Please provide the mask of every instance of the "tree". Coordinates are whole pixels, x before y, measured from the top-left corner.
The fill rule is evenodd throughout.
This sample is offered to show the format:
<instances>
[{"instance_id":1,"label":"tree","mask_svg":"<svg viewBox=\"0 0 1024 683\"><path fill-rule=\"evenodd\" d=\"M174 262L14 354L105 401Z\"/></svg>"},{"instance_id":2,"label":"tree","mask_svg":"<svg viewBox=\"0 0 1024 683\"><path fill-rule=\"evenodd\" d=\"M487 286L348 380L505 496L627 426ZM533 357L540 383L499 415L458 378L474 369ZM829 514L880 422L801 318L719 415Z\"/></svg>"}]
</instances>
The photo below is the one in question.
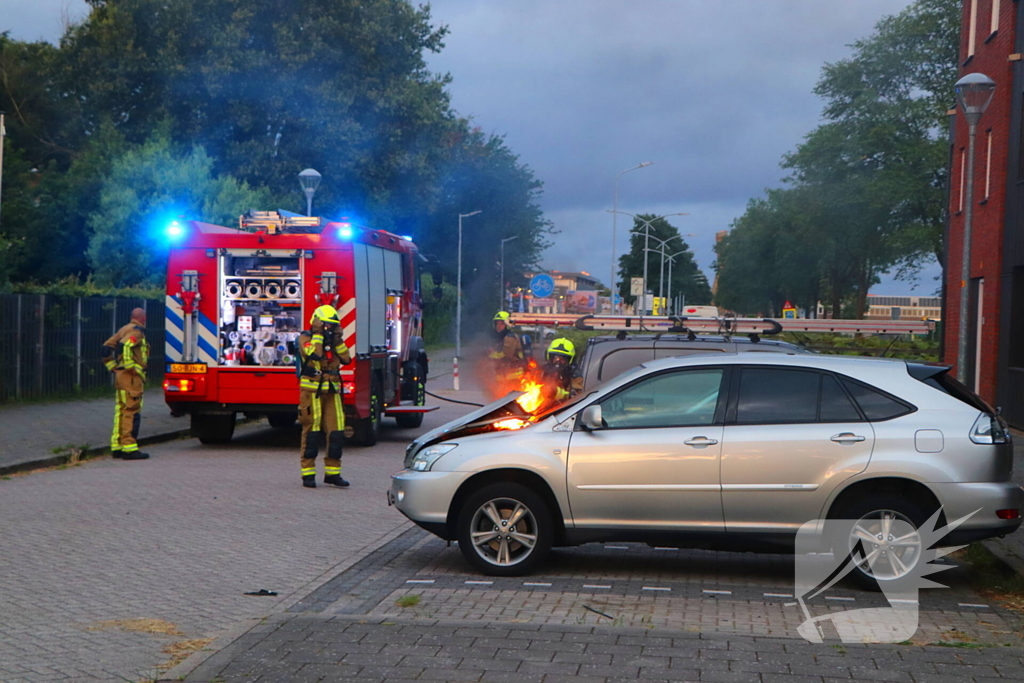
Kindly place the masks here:
<instances>
[{"instance_id":1,"label":"tree","mask_svg":"<svg viewBox=\"0 0 1024 683\"><path fill-rule=\"evenodd\" d=\"M659 240L666 241L666 257L683 250L675 259L671 274L671 290L673 297L683 295L687 303L700 305L711 303L711 292L706 279L701 272L687 243L682 238L678 230L665 219L651 214L640 214L635 217L630 240L630 251L619 258L619 294L630 306L637 301L630 293L630 280L634 277L642 277L644 272L644 259L647 259L648 280L647 287L649 291L667 296L669 289L669 270L667 262L662 274L661 253L644 252L645 240L642 234L649 222L651 238L647 245L649 249L661 249Z\"/></svg>"},{"instance_id":2,"label":"tree","mask_svg":"<svg viewBox=\"0 0 1024 683\"><path fill-rule=\"evenodd\" d=\"M128 152L113 164L100 189L98 208L87 219L93 234L89 243L88 256L99 283L117 286L136 284L158 284L165 279L167 242L164 230L170 221L179 217L201 216L205 222L229 224L248 209L267 205L269 198L266 190L255 190L248 185L228 176L213 175L213 162L202 148L196 147L186 152L177 152L166 138L158 138Z\"/></svg>"}]
</instances>

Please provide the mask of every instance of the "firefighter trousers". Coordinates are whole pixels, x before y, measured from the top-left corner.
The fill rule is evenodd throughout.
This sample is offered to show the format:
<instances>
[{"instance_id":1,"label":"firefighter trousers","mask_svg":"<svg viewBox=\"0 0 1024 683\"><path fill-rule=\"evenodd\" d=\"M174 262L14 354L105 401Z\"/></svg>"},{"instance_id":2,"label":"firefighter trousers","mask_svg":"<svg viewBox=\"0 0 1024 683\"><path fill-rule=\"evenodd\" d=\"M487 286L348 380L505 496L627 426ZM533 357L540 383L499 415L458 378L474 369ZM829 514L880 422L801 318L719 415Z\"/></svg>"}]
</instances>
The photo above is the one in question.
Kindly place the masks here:
<instances>
[{"instance_id":1,"label":"firefighter trousers","mask_svg":"<svg viewBox=\"0 0 1024 683\"><path fill-rule=\"evenodd\" d=\"M142 378L132 370L119 369L115 371L115 387L116 393L114 418L110 446L112 451L133 452L138 450L137 440L141 422L141 410L143 403L144 382Z\"/></svg>"},{"instance_id":2,"label":"firefighter trousers","mask_svg":"<svg viewBox=\"0 0 1024 683\"><path fill-rule=\"evenodd\" d=\"M301 390L298 417L302 427L301 448L301 471L303 477L315 475L316 471L315 462L322 442L326 441L326 454L324 460L324 471L327 476L340 474L344 431L344 417L341 394L336 392L322 392L318 397L316 391Z\"/></svg>"}]
</instances>

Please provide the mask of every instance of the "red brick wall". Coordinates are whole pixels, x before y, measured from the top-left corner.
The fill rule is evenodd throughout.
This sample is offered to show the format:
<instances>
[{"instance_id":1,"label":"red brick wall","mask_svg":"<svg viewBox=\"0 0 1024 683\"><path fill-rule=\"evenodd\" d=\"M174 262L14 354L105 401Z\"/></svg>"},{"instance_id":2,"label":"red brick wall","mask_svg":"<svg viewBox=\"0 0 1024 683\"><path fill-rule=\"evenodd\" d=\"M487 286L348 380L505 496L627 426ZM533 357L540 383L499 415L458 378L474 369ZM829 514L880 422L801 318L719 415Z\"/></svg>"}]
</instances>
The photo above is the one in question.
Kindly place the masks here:
<instances>
[{"instance_id":1,"label":"red brick wall","mask_svg":"<svg viewBox=\"0 0 1024 683\"><path fill-rule=\"evenodd\" d=\"M970 272L971 278L984 277L980 372L980 394L994 404L996 397L1000 292L1001 254L1004 220L1013 78L1013 62L1007 61L1015 43L1017 3L1011 0L1000 0L998 32L991 36L990 25L993 0L976 0L978 8L976 27L975 54L968 59L968 38L972 0L964 0L961 40L961 76L974 72L984 73L996 82L996 90L991 103L978 124L975 147L974 192ZM961 116L957 116L952 157L946 300L946 313L944 321L946 362L955 365L957 357L964 219L960 206L962 176L965 171L960 159L968 144L968 126ZM990 129L992 134L991 171L989 198L985 199L987 133ZM969 329L969 335L975 335L977 330Z\"/></svg>"}]
</instances>

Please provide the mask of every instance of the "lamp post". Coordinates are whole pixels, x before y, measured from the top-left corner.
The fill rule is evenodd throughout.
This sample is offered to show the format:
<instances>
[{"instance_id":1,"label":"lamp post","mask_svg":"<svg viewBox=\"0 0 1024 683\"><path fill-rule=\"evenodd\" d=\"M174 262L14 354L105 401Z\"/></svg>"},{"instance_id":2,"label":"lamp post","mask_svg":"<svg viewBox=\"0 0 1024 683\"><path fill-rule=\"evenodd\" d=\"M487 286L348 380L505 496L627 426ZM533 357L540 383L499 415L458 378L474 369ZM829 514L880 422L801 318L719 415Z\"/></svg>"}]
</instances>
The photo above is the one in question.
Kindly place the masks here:
<instances>
[{"instance_id":1,"label":"lamp post","mask_svg":"<svg viewBox=\"0 0 1024 683\"><path fill-rule=\"evenodd\" d=\"M973 201L975 141L978 122L992 99L996 84L992 79L981 73L971 73L962 78L954 85L958 102L968 124L969 138L967 157L965 209L958 332L957 373L959 381L967 383L967 348L970 271Z\"/></svg>"},{"instance_id":2,"label":"lamp post","mask_svg":"<svg viewBox=\"0 0 1024 683\"><path fill-rule=\"evenodd\" d=\"M678 256L690 250L688 249L683 249L667 257L669 264L669 270L667 294L667 299L670 303L672 299L672 268L674 263L674 259ZM675 307L673 305L669 312L674 312ZM684 235L684 236L691 237L696 236L693 234Z\"/></svg>"},{"instance_id":3,"label":"lamp post","mask_svg":"<svg viewBox=\"0 0 1024 683\"><path fill-rule=\"evenodd\" d=\"M499 310L504 310L506 289L504 279L504 247L506 242L512 241L518 239L518 236L513 236L511 237L502 239L500 247L501 252L500 283L500 299Z\"/></svg>"},{"instance_id":4,"label":"lamp post","mask_svg":"<svg viewBox=\"0 0 1024 683\"><path fill-rule=\"evenodd\" d=\"M612 295L613 309L616 295L615 281L616 261L616 250L617 218L618 182L621 175L631 171L652 165L654 162L643 162L633 167L628 168L618 173L615 178L614 188L613 209L613 232L611 262L611 271L610 286ZM621 302L618 310L621 314Z\"/></svg>"},{"instance_id":5,"label":"lamp post","mask_svg":"<svg viewBox=\"0 0 1024 683\"><path fill-rule=\"evenodd\" d=\"M2 191L3 163L4 140L6 136L6 132L4 123L5 117L4 113L0 110L0 191ZM0 202L0 207L2 207L2 202Z\"/></svg>"},{"instance_id":6,"label":"lamp post","mask_svg":"<svg viewBox=\"0 0 1024 683\"><path fill-rule=\"evenodd\" d=\"M690 214L684 212L674 213L659 216L649 219L643 219L634 214L623 212L613 211L611 213L627 215L644 223L643 230L644 228L645 241L643 255L644 253L644 266L643 277L644 301L646 304L646 293L648 269L648 241L650 226L654 221L674 216L685 216ZM629 234L639 234L632 230Z\"/></svg>"},{"instance_id":7,"label":"lamp post","mask_svg":"<svg viewBox=\"0 0 1024 683\"><path fill-rule=\"evenodd\" d=\"M461 287L462 275L462 222L463 218L473 216L481 213L481 209L465 214L459 214L458 219L458 245L457 268L457 303L456 326L456 354L455 358L456 368L461 354L461 324L462 302L462 291ZM454 390L460 390L457 373L455 379Z\"/></svg>"},{"instance_id":8,"label":"lamp post","mask_svg":"<svg viewBox=\"0 0 1024 683\"><path fill-rule=\"evenodd\" d=\"M300 185L307 198L307 216L312 216L312 211L311 209L313 196L317 190L322 178L321 174L312 168L307 168L298 174Z\"/></svg>"}]
</instances>

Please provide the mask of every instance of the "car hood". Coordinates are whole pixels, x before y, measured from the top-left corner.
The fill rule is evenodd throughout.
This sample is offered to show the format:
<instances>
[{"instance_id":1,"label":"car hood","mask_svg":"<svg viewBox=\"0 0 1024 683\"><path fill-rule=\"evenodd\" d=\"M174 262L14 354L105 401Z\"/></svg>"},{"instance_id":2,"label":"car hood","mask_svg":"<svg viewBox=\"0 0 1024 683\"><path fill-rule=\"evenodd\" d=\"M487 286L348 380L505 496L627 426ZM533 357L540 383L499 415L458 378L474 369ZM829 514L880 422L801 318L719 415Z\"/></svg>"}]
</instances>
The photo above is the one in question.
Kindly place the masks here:
<instances>
[{"instance_id":1,"label":"car hood","mask_svg":"<svg viewBox=\"0 0 1024 683\"><path fill-rule=\"evenodd\" d=\"M407 463L422 448L432 444L458 437L457 436L485 431L496 421L509 418L529 418L530 414L523 410L516 401L524 392L518 391L512 391L504 397L470 412L441 426L427 432L416 439L407 447L406 454Z\"/></svg>"}]
</instances>

